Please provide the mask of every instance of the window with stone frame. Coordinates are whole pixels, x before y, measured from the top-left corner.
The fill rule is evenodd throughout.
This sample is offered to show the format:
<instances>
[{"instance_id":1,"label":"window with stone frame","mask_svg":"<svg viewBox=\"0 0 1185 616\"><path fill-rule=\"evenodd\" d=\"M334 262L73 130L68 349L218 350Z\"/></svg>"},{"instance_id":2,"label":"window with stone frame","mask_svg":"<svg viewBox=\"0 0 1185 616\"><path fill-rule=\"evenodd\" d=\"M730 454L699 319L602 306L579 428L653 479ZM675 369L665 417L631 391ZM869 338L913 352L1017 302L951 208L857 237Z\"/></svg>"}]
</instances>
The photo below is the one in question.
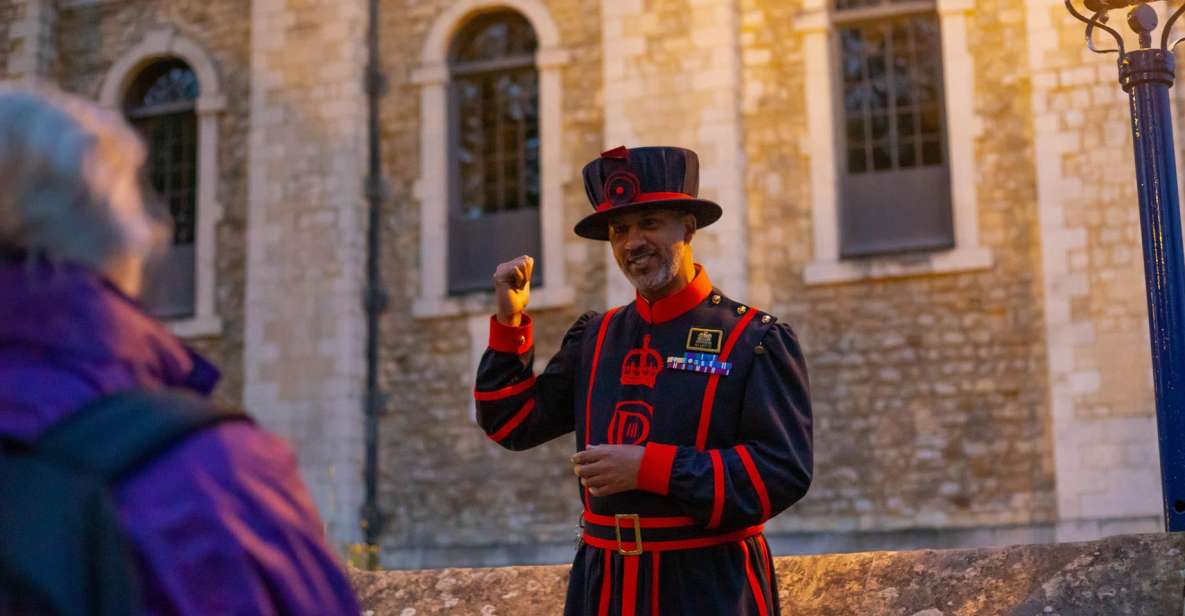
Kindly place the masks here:
<instances>
[{"instance_id":1,"label":"window with stone frame","mask_svg":"<svg viewBox=\"0 0 1185 616\"><path fill-rule=\"evenodd\" d=\"M836 38L839 136L839 224L840 257L856 257L951 248L955 242L952 211L949 158L945 122L941 39L936 5L933 0L837 0L831 17Z\"/></svg>"},{"instance_id":2,"label":"window with stone frame","mask_svg":"<svg viewBox=\"0 0 1185 616\"><path fill-rule=\"evenodd\" d=\"M521 14L504 10L480 15L464 26L453 40L449 60L450 146L448 290L453 295L488 289L492 265L525 254L540 254L540 194L539 76L534 58L538 45L534 29ZM531 284L542 285L542 263L538 260Z\"/></svg>"},{"instance_id":3,"label":"window with stone frame","mask_svg":"<svg viewBox=\"0 0 1185 616\"><path fill-rule=\"evenodd\" d=\"M171 215L173 226L172 241L165 254L150 264L141 299L150 312L161 318L172 319L191 317L195 314L196 274L197 186L198 147L196 102L200 93L197 76L190 66L178 59L165 59L150 64L134 78L124 97L123 112L147 144L146 180L153 198L159 199Z\"/></svg>"}]
</instances>

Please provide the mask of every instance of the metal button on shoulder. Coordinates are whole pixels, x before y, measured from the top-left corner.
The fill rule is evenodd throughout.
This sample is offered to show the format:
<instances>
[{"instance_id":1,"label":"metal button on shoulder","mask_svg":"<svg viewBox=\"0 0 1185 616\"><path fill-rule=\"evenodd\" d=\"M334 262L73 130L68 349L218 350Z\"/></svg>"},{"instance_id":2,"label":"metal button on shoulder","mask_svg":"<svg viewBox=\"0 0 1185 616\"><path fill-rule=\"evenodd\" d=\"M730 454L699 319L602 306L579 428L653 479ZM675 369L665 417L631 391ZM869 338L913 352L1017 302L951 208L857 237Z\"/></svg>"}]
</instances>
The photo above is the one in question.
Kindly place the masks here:
<instances>
[{"instance_id":1,"label":"metal button on shoulder","mask_svg":"<svg viewBox=\"0 0 1185 616\"><path fill-rule=\"evenodd\" d=\"M721 301L721 295L717 294L716 294L711 297L711 302L714 306L715 305L719 304Z\"/></svg>"},{"instance_id":2,"label":"metal button on shoulder","mask_svg":"<svg viewBox=\"0 0 1185 616\"><path fill-rule=\"evenodd\" d=\"M742 305L737 307L736 311L738 315L742 315L746 313L748 311L748 307Z\"/></svg>"},{"instance_id":3,"label":"metal button on shoulder","mask_svg":"<svg viewBox=\"0 0 1185 616\"><path fill-rule=\"evenodd\" d=\"M768 324L772 321L772 317L769 315L763 315L761 319L761 323L764 324Z\"/></svg>"}]
</instances>

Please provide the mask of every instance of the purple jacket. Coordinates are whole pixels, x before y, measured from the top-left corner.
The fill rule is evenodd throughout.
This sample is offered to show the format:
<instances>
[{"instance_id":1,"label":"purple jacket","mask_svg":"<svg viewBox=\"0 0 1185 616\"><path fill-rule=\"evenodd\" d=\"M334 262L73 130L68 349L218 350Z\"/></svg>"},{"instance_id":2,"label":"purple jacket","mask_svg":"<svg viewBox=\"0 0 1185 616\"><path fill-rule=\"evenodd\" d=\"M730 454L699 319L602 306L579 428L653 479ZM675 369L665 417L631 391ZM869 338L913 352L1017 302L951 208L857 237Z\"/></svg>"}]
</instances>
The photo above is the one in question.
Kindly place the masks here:
<instances>
[{"instance_id":1,"label":"purple jacket","mask_svg":"<svg viewBox=\"0 0 1185 616\"><path fill-rule=\"evenodd\" d=\"M221 614L359 614L351 589L325 539L316 509L299 475L293 453L283 440L250 424L234 422L200 432L121 483L115 493L123 526L136 551L146 613L198 615ZM218 380L217 369L188 349L132 301L97 276L79 267L17 264L0 259L0 434L29 441L97 396L134 388L181 387L208 395Z\"/></svg>"}]
</instances>

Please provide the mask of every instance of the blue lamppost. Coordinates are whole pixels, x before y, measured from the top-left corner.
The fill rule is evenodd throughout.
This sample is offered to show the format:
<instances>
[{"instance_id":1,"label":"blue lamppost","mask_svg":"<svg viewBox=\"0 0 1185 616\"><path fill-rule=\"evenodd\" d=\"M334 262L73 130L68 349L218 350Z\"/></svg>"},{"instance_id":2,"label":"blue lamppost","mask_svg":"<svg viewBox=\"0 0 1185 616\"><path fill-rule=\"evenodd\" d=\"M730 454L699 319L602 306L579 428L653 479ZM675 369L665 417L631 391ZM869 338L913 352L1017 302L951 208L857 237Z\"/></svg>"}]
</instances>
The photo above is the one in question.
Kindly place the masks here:
<instances>
[{"instance_id":1,"label":"blue lamppost","mask_svg":"<svg viewBox=\"0 0 1185 616\"><path fill-rule=\"evenodd\" d=\"M1138 192L1156 400L1165 525L1168 531L1185 531L1185 275L1169 89L1174 81L1174 47L1185 38L1169 43L1169 31L1185 10L1185 5L1175 11L1163 27L1157 47L1152 46L1159 16L1146 0L1084 0L1085 12L1075 8L1070 0L1064 0L1068 11L1076 18L1087 24L1085 34L1087 46L1096 53L1117 53L1119 84L1129 95ZM1110 11L1128 8L1127 24L1138 37L1138 49L1126 50L1122 35L1107 25ZM1100 50L1093 40L1096 29L1112 36L1117 47Z\"/></svg>"}]
</instances>

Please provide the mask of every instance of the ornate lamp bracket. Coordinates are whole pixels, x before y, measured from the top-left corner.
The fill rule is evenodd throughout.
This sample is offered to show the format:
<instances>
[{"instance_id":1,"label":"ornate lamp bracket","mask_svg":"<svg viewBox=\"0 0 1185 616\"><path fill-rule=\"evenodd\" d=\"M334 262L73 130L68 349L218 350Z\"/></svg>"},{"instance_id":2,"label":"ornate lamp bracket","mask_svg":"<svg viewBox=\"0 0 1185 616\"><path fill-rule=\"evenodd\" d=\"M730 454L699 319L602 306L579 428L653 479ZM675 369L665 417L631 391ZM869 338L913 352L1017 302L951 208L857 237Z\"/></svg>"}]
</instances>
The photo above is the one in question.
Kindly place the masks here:
<instances>
[{"instance_id":1,"label":"ornate lamp bracket","mask_svg":"<svg viewBox=\"0 0 1185 616\"><path fill-rule=\"evenodd\" d=\"M1159 22L1159 18L1155 9L1149 4L1156 0L1087 0L1083 2L1084 11L1074 6L1073 0L1065 0L1064 4L1071 15L1086 25L1085 38L1089 49L1097 54L1117 53L1121 62L1128 56L1122 35L1113 28L1107 25L1111 11L1132 7L1127 16L1127 24L1138 36L1140 49L1151 49L1153 41L1153 34ZM1178 44L1185 40L1185 36L1179 37L1170 46L1168 39L1173 26L1185 11L1185 3L1174 11L1165 24L1161 32L1159 50L1167 54L1172 52ZM1115 42L1115 48L1101 48L1095 45L1094 34L1097 29L1111 35Z\"/></svg>"}]
</instances>

